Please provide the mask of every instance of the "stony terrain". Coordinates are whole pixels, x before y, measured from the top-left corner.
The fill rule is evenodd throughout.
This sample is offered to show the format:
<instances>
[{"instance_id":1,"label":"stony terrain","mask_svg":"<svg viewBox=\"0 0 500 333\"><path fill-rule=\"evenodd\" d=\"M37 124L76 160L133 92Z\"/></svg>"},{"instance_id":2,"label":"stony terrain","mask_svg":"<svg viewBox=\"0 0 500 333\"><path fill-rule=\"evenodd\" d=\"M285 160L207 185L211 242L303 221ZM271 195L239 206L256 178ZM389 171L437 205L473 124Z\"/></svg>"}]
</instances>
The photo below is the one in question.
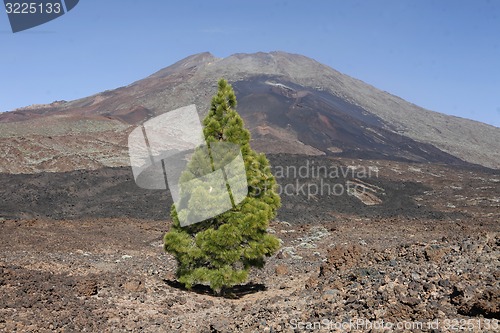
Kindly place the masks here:
<instances>
[{"instance_id":1,"label":"stony terrain","mask_svg":"<svg viewBox=\"0 0 500 333\"><path fill-rule=\"evenodd\" d=\"M269 259L265 269L253 271L248 284L234 287L223 297L215 297L205 285L187 291L175 281L175 259L162 251L162 238L170 223L166 215L160 216L161 207L169 204L163 193L147 196L145 192L134 192L131 185L123 185L123 177L130 177L125 170L73 174L74 183L54 182L50 175L3 175L2 184L8 184L13 204L18 203L18 217L14 210L0 220L0 332L295 332L310 331L313 325L318 331L359 332L498 332L500 289L500 174L496 171L388 161L369 161L315 157L315 164L330 163L358 168L365 167L379 168L378 177L359 179L374 189L381 202L375 205L365 204L356 196L283 196L283 207L277 220L271 223L269 230L282 240L281 250ZM87 211L87 217L72 213L78 210L63 209L73 195L88 192L88 196L79 196L74 202L95 202L95 209ZM13 190L17 183L19 192L35 194L37 189L45 188L48 195L41 192L39 206L26 204ZM304 161L279 155L270 157L275 166L290 164L303 165ZM48 205L48 198L52 198L55 216L35 210ZM131 213L142 205L146 219L139 219ZM9 196L4 193L0 210L6 211ZM292 181L291 175L277 179L282 186ZM147 215L149 208L158 212Z\"/></svg>"},{"instance_id":2,"label":"stony terrain","mask_svg":"<svg viewBox=\"0 0 500 333\"><path fill-rule=\"evenodd\" d=\"M274 222L270 227L284 242L279 253L270 259L265 269L254 273L247 285L236 287L224 298L214 297L205 286L186 291L175 282L173 274L175 267L173 259L161 251L161 235L167 227L164 222L133 220L80 220L71 222L34 220L2 222L0 269L0 332L72 332L76 331L107 332L292 332L300 323L321 322L324 329L345 322L370 321L374 325L383 321L388 324L413 323L439 321L443 332L448 332L445 325L461 321L476 325L476 332L498 332L499 306L499 275L500 237L495 223L471 227L468 223L446 222L437 227L434 221L397 220L390 221L362 219L343 215L343 222L318 225L295 226L283 221ZM350 332L369 332L368 327L353 328ZM409 332L432 332L427 328L405 330Z\"/></svg>"}]
</instances>

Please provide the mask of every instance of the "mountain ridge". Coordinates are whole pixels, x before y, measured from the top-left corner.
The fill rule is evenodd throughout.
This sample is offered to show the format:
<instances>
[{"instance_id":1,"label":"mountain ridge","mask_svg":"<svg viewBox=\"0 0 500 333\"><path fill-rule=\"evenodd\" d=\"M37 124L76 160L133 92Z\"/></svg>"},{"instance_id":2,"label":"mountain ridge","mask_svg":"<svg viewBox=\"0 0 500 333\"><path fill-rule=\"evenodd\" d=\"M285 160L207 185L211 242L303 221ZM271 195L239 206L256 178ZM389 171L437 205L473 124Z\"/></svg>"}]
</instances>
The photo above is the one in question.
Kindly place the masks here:
<instances>
[{"instance_id":1,"label":"mountain ridge","mask_svg":"<svg viewBox=\"0 0 500 333\"><path fill-rule=\"evenodd\" d=\"M192 55L128 85L69 102L61 101L43 106L20 109L0 115L0 132L11 132L4 128L9 123L26 121L31 122L35 119L53 119L54 123L74 119L98 122L109 137L103 146L95 149L108 151L113 147L119 146L120 156L103 156L89 158L94 165L118 166L127 164L125 137L132 127L156 115L190 104L196 104L201 117L206 114L211 97L215 91L217 79L224 77L235 86L240 108L246 110L243 115L246 123L253 123L252 133L261 150L266 151L266 138L275 143L274 147L285 147L283 153L294 152L304 154L350 154L380 158L401 157L410 161L460 163L452 158L500 170L500 153L496 147L496 142L500 142L500 129L483 123L430 111L374 87L360 80L348 76L305 56L278 51L267 53L261 52L252 54L238 53L225 58L218 58L207 52ZM366 146L355 147L355 142L343 142L344 138L338 134L343 128L340 123L358 125L349 127L352 135L364 138L358 143ZM289 126L275 117L271 107L281 110L281 115L297 125ZM251 103L258 104L264 99L275 105L261 105L265 110L252 112ZM19 136L36 134L34 129L25 129L18 132ZM248 97L255 95L249 82L260 89L260 98ZM431 160L427 158L430 145L443 152L433 151ZM322 144L328 140L332 141L332 150ZM308 112L305 117L298 111L300 107ZM273 82L276 86L267 86L262 90L267 81ZM314 136L314 131L320 131L323 137ZM287 84L296 88L285 92ZM301 127L299 119L310 127ZM374 125L373 118L378 118L379 124ZM8 171L8 167L0 166L0 170ZM259 114L260 123L253 120Z\"/></svg>"}]
</instances>

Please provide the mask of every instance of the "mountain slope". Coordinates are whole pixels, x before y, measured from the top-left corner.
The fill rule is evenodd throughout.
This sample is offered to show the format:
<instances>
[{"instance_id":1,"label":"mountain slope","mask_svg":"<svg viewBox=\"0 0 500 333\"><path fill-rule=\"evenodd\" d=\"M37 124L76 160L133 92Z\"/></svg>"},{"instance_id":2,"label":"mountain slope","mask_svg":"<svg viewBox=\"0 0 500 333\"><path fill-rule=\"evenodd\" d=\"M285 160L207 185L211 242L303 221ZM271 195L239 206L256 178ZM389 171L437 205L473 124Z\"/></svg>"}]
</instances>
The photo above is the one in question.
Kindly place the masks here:
<instances>
[{"instance_id":1,"label":"mountain slope","mask_svg":"<svg viewBox=\"0 0 500 333\"><path fill-rule=\"evenodd\" d=\"M500 140L500 129L481 123L426 110L303 56L279 52L250 54L236 54L223 59L216 58L208 53L193 55L128 86L69 102L60 101L49 105L24 108L0 115L0 143L5 159L0 166L0 170L9 172L66 171L76 168L74 159L79 159L82 168L128 165L126 136L135 125L156 115L190 104L196 104L201 115L205 115L218 78L224 77L234 84L239 103L238 109L253 133L253 146L262 151L316 155L329 154L347 156L456 164L463 164L462 160L471 163L500 169L500 153L496 145ZM4 153L14 138L19 141L20 136L26 141L20 143L23 149L15 155ZM92 149L88 150L89 142L74 143L86 135L98 131L101 139L91 143ZM40 146L40 138L55 132L58 144ZM50 156L44 156L43 150L51 150ZM11 130L13 122L19 125L15 131ZM83 145L82 151L78 154L78 145ZM36 121L36 126L23 126ZM65 146L72 146L70 155ZM80 124L63 126L69 122Z\"/></svg>"}]
</instances>

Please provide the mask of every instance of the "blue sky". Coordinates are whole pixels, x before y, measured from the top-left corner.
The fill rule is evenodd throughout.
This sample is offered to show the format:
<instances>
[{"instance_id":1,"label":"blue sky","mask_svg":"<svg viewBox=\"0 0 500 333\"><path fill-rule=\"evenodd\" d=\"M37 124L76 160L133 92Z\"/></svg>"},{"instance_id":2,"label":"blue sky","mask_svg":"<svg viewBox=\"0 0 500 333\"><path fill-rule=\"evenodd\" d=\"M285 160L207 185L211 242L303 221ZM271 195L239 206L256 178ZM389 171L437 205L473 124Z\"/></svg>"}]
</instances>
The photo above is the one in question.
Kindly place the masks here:
<instances>
[{"instance_id":1,"label":"blue sky","mask_svg":"<svg viewBox=\"0 0 500 333\"><path fill-rule=\"evenodd\" d=\"M306 55L347 74L428 109L484 122L500 127L500 1L405 0L386 1L183 1L178 3L156 0L81 0L78 6L64 16L41 26L15 34L11 32L6 13L0 12L0 111L7 111L17 107L60 100L71 100L131 83L192 54L207 51L218 57L225 57L234 53L278 50Z\"/></svg>"}]
</instances>

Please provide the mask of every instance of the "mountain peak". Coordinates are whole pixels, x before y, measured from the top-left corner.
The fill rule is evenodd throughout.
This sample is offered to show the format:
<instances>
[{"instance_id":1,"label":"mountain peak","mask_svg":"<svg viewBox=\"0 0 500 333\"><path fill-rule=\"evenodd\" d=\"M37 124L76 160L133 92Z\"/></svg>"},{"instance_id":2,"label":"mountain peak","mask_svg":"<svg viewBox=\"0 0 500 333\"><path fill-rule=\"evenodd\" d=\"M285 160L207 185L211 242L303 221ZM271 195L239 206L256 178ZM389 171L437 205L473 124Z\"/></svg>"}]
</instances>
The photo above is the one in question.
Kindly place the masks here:
<instances>
[{"instance_id":1,"label":"mountain peak","mask_svg":"<svg viewBox=\"0 0 500 333\"><path fill-rule=\"evenodd\" d=\"M218 60L216 57L209 52L204 52L196 54L187 57L149 76L149 78L159 78L167 76L175 72L178 72L187 69L196 67Z\"/></svg>"}]
</instances>

